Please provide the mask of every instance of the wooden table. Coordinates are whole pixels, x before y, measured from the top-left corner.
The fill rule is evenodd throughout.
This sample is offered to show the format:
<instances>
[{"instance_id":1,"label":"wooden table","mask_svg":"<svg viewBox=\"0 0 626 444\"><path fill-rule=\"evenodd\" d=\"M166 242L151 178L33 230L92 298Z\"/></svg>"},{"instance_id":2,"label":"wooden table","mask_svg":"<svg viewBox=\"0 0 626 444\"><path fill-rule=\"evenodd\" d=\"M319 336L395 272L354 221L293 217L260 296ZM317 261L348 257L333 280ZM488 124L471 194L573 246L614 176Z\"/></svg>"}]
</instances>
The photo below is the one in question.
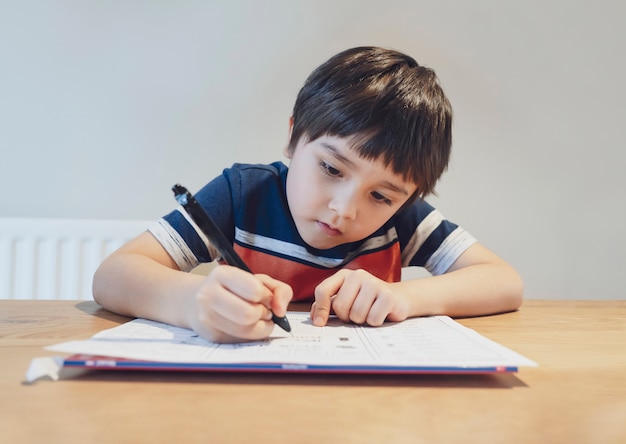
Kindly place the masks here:
<instances>
[{"instance_id":1,"label":"wooden table","mask_svg":"<svg viewBox=\"0 0 626 444\"><path fill-rule=\"evenodd\" d=\"M0 301L0 443L11 443L211 443L440 443L626 443L626 301L527 301L519 312L459 320L462 324L538 362L538 368L523 368L516 374L490 375L355 376L341 375L185 373L101 371L83 372L58 381L43 380L30 385L22 382L31 358L52 355L42 347L71 339L85 339L102 330L129 320L101 309L93 302L63 301Z\"/></svg>"}]
</instances>

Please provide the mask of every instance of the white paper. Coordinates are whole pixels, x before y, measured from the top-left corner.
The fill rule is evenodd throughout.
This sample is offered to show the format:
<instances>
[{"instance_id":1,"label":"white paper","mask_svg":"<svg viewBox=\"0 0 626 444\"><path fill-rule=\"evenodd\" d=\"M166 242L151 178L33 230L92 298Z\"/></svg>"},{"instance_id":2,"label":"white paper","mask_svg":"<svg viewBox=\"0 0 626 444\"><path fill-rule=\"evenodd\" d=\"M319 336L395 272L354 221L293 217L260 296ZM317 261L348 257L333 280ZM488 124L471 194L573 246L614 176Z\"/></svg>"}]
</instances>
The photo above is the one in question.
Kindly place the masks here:
<instances>
[{"instance_id":1,"label":"white paper","mask_svg":"<svg viewBox=\"0 0 626 444\"><path fill-rule=\"evenodd\" d=\"M49 378L55 381L59 379L60 371L63 365L63 357L54 356L52 357L45 357L33 358L25 375L25 381L28 383L32 383L43 378Z\"/></svg>"},{"instance_id":2,"label":"white paper","mask_svg":"<svg viewBox=\"0 0 626 444\"><path fill-rule=\"evenodd\" d=\"M313 326L307 313L289 312L287 316L292 327L291 335L276 326L269 340L236 344L216 344L202 339L193 331L143 319L137 319L111 329L102 331L88 340L61 343L46 348L60 352L116 357L150 361L180 363L269 363L273 364L399 366L460 367L504 367L535 366L534 362L488 339L445 316L414 318L398 323L386 323L378 328L344 323L332 316L325 328Z\"/></svg>"}]
</instances>

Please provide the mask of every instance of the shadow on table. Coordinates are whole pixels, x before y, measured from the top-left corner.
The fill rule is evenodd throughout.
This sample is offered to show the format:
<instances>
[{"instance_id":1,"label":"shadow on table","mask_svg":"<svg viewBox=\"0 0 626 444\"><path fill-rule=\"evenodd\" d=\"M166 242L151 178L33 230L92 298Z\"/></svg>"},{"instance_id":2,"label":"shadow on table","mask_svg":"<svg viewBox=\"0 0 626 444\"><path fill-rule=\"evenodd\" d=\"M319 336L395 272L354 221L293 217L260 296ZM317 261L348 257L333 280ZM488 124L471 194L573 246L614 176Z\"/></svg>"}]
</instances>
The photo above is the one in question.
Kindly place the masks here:
<instances>
[{"instance_id":1,"label":"shadow on table","mask_svg":"<svg viewBox=\"0 0 626 444\"><path fill-rule=\"evenodd\" d=\"M474 388L512 389L518 387L528 386L513 373L487 374L396 374L392 375L376 374L325 374L303 373L206 372L190 371L158 371L98 370L64 368L60 376L61 380L100 381L113 381L137 383L165 383L259 385L347 386L411 387Z\"/></svg>"},{"instance_id":2,"label":"shadow on table","mask_svg":"<svg viewBox=\"0 0 626 444\"><path fill-rule=\"evenodd\" d=\"M108 320L120 323L120 324L128 321L134 318L132 318L120 315L107 310L103 308L98 304L94 301L81 301L74 306L79 310L87 314Z\"/></svg>"}]
</instances>

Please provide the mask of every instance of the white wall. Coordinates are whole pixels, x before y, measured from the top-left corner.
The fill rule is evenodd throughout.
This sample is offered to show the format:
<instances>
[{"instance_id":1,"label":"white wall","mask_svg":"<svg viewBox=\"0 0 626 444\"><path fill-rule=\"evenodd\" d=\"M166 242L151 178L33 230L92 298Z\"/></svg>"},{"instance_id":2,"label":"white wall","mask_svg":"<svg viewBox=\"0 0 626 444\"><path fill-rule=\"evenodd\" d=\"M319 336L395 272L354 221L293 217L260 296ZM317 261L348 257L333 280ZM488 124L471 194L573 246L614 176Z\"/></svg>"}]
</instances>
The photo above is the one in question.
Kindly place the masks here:
<instances>
[{"instance_id":1,"label":"white wall","mask_svg":"<svg viewBox=\"0 0 626 444\"><path fill-rule=\"evenodd\" d=\"M298 90L309 71L334 53L351 46L370 44L401 49L437 71L456 111L453 163L439 186L439 197L432 200L448 217L466 227L484 243L515 265L525 278L528 298L626 298L622 269L626 265L624 221L625 160L626 40L624 2L618 1L399 1L320 0L302 1L8 1L0 0L0 217L28 217L153 219L169 211L175 205L169 188L178 180L194 191L233 162L266 162L280 159L287 134L287 120Z\"/></svg>"}]
</instances>

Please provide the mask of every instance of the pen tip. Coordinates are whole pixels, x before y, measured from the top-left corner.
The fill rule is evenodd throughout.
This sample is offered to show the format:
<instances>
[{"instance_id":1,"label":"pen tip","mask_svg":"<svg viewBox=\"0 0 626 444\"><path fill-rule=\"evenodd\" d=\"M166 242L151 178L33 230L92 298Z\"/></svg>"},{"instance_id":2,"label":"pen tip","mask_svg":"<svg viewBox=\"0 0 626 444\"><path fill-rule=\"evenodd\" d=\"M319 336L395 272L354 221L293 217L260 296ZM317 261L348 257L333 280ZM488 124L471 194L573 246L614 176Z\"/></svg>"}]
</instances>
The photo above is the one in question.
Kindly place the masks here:
<instances>
[{"instance_id":1,"label":"pen tip","mask_svg":"<svg viewBox=\"0 0 626 444\"><path fill-rule=\"evenodd\" d=\"M291 327L286 317L279 317L275 315L272 315L272 318L273 322L287 332L291 332Z\"/></svg>"}]
</instances>

